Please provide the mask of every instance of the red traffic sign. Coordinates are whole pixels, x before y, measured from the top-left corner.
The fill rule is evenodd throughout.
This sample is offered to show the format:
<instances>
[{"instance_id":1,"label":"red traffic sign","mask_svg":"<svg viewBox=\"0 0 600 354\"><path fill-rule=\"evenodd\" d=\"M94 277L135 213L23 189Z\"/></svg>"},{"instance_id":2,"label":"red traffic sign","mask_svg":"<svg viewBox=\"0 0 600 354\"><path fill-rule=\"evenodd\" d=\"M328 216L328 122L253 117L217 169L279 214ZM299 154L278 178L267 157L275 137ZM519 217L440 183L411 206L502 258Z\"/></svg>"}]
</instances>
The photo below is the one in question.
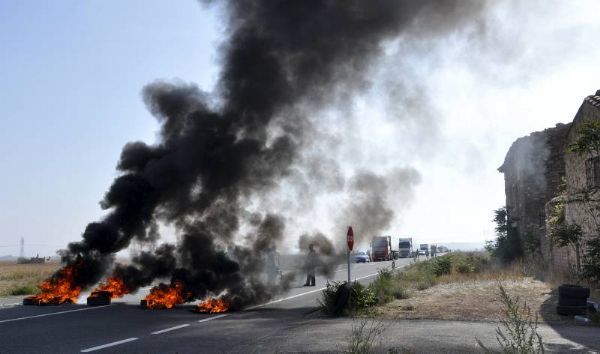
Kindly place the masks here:
<instances>
[{"instance_id":1,"label":"red traffic sign","mask_svg":"<svg viewBox=\"0 0 600 354\"><path fill-rule=\"evenodd\" d=\"M354 237L353 230L351 226L348 227L347 236L347 242L348 248L351 252L352 251L354 242Z\"/></svg>"}]
</instances>

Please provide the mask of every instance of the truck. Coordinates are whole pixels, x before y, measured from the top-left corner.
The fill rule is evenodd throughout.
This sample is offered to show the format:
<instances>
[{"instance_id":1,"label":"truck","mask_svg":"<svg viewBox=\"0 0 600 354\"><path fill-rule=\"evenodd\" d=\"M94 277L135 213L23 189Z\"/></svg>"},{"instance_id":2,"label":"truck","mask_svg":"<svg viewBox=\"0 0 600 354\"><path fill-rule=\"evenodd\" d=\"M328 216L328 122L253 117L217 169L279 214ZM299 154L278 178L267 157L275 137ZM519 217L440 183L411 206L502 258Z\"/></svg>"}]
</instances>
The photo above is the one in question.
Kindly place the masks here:
<instances>
[{"instance_id":1,"label":"truck","mask_svg":"<svg viewBox=\"0 0 600 354\"><path fill-rule=\"evenodd\" d=\"M430 253L432 257L435 257L437 253L437 246L435 244L431 244L430 247Z\"/></svg>"},{"instance_id":2,"label":"truck","mask_svg":"<svg viewBox=\"0 0 600 354\"><path fill-rule=\"evenodd\" d=\"M429 244L421 244L420 243L419 248L420 253L424 253L426 257L429 257Z\"/></svg>"},{"instance_id":3,"label":"truck","mask_svg":"<svg viewBox=\"0 0 600 354\"><path fill-rule=\"evenodd\" d=\"M393 259L393 251L392 240L391 236L373 236L371 244L371 257L373 261L388 261Z\"/></svg>"},{"instance_id":4,"label":"truck","mask_svg":"<svg viewBox=\"0 0 600 354\"><path fill-rule=\"evenodd\" d=\"M399 253L399 257L402 258L408 258L412 257L413 246L412 245L412 238L399 238L398 246Z\"/></svg>"}]
</instances>

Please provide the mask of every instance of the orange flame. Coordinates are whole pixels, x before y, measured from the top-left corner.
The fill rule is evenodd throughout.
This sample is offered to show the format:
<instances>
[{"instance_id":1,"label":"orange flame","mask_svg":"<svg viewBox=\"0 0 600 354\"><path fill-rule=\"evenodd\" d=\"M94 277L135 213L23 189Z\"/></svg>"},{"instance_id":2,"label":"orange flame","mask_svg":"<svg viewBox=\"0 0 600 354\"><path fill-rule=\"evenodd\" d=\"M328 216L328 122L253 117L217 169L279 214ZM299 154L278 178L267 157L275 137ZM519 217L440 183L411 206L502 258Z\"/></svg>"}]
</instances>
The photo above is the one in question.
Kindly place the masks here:
<instances>
[{"instance_id":1,"label":"orange flame","mask_svg":"<svg viewBox=\"0 0 600 354\"><path fill-rule=\"evenodd\" d=\"M71 265L67 265L59 271L56 277L52 277L44 281L38 286L42 292L38 295L28 297L38 305L50 304L75 303L77 300L81 291L81 287L73 284L76 271L75 267Z\"/></svg>"},{"instance_id":2,"label":"orange flame","mask_svg":"<svg viewBox=\"0 0 600 354\"><path fill-rule=\"evenodd\" d=\"M190 295L184 292L184 288L182 282L175 282L175 286L168 286L161 284L152 288L150 294L147 295L145 299L146 303L146 308L153 309L170 309L179 304L186 302Z\"/></svg>"},{"instance_id":3,"label":"orange flame","mask_svg":"<svg viewBox=\"0 0 600 354\"><path fill-rule=\"evenodd\" d=\"M203 313L220 313L225 312L229 310L230 306L228 302L221 298L210 298L197 305L197 311Z\"/></svg>"},{"instance_id":4,"label":"orange flame","mask_svg":"<svg viewBox=\"0 0 600 354\"><path fill-rule=\"evenodd\" d=\"M97 292L102 291L106 291L111 293L111 298L119 298L129 293L130 291L126 286L122 279L114 277L109 277L106 281L100 284L92 293L92 295Z\"/></svg>"}]
</instances>

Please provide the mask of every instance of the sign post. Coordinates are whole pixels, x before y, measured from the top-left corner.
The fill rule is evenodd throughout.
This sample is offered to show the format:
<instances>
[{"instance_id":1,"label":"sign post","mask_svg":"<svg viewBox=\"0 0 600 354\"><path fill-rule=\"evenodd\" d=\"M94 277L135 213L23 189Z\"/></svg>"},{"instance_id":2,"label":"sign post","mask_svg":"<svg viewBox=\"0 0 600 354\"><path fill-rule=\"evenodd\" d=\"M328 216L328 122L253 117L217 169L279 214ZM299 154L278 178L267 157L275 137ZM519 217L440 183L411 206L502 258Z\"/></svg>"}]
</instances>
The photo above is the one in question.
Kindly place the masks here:
<instances>
[{"instance_id":1,"label":"sign post","mask_svg":"<svg viewBox=\"0 0 600 354\"><path fill-rule=\"evenodd\" d=\"M347 235L348 255L347 259L348 263L348 283L350 286L351 282L351 269L350 271L351 262L350 257L351 259L351 252L353 248L354 240L353 230L351 226L348 227Z\"/></svg>"},{"instance_id":2,"label":"sign post","mask_svg":"<svg viewBox=\"0 0 600 354\"><path fill-rule=\"evenodd\" d=\"M347 235L347 239L348 251L347 257L348 265L347 263L348 277L348 281L347 283L349 295L348 298L348 309L351 311L352 306L351 303L352 288L351 279L351 252L353 248L354 240L353 230L351 226L348 227Z\"/></svg>"}]
</instances>

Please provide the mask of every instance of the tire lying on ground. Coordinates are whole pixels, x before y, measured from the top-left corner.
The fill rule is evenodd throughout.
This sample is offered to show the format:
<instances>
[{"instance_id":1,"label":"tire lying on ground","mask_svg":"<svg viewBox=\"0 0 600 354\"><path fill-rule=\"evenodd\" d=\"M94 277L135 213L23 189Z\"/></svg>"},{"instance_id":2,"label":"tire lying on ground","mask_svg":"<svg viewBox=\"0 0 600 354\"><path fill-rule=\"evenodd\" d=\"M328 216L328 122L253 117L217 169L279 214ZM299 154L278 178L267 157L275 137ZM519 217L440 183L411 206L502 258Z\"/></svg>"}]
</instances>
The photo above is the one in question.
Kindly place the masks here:
<instances>
[{"instance_id":1,"label":"tire lying on ground","mask_svg":"<svg viewBox=\"0 0 600 354\"><path fill-rule=\"evenodd\" d=\"M90 306L100 306L109 305L111 302L112 293L107 291L94 291L87 299L87 305Z\"/></svg>"},{"instance_id":2,"label":"tire lying on ground","mask_svg":"<svg viewBox=\"0 0 600 354\"><path fill-rule=\"evenodd\" d=\"M41 302L34 297L31 296L29 297L24 298L22 303L24 306L39 305L40 303Z\"/></svg>"},{"instance_id":3,"label":"tire lying on ground","mask_svg":"<svg viewBox=\"0 0 600 354\"><path fill-rule=\"evenodd\" d=\"M558 300L558 305L561 306L567 306L567 307L571 306L580 307L584 306L583 307L587 306L587 299L583 298L577 298L559 297Z\"/></svg>"},{"instance_id":4,"label":"tire lying on ground","mask_svg":"<svg viewBox=\"0 0 600 354\"><path fill-rule=\"evenodd\" d=\"M589 288L576 285L569 284L565 284L558 287L559 298L572 298L587 299L590 295L590 290Z\"/></svg>"},{"instance_id":5,"label":"tire lying on ground","mask_svg":"<svg viewBox=\"0 0 600 354\"><path fill-rule=\"evenodd\" d=\"M348 304L350 297L350 288L347 286L339 286L335 294L335 300L336 298L334 309L334 314L338 316L341 315L348 306Z\"/></svg>"},{"instance_id":6,"label":"tire lying on ground","mask_svg":"<svg viewBox=\"0 0 600 354\"><path fill-rule=\"evenodd\" d=\"M559 306L561 305L557 306L557 313L560 315L570 316L573 315L585 315L587 312L587 306Z\"/></svg>"}]
</instances>

